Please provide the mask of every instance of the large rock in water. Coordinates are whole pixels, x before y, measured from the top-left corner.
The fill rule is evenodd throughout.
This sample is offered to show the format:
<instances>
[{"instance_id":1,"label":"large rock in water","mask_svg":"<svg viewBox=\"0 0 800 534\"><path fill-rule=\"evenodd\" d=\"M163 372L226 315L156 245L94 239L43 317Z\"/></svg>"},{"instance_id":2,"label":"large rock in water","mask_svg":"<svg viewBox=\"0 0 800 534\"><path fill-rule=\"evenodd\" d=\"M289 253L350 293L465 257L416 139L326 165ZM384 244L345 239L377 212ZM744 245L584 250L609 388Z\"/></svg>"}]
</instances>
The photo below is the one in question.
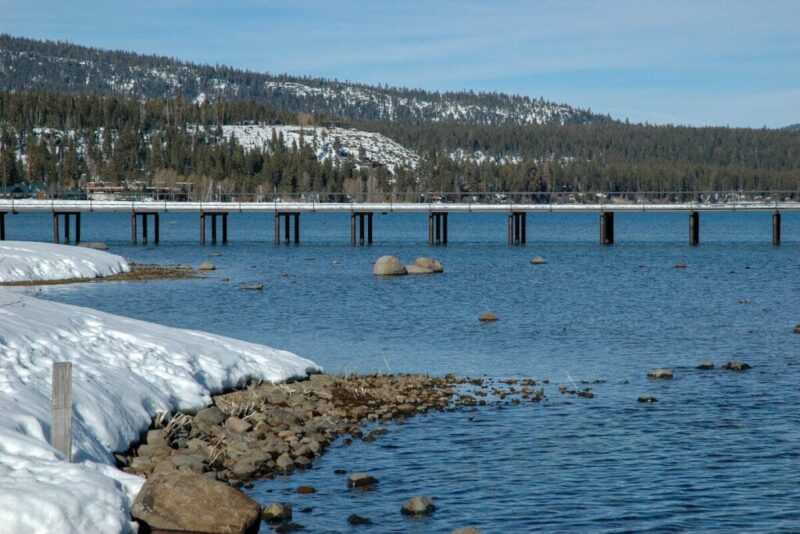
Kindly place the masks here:
<instances>
[{"instance_id":1,"label":"large rock in water","mask_svg":"<svg viewBox=\"0 0 800 534\"><path fill-rule=\"evenodd\" d=\"M410 264L405 266L407 274L411 275L428 274L434 274L434 270L415 264Z\"/></svg>"},{"instance_id":2,"label":"large rock in water","mask_svg":"<svg viewBox=\"0 0 800 534\"><path fill-rule=\"evenodd\" d=\"M419 257L415 259L415 264L426 269L429 269L435 273L439 273L443 272L443 265L438 261L434 259L426 257Z\"/></svg>"},{"instance_id":3,"label":"large rock in water","mask_svg":"<svg viewBox=\"0 0 800 534\"><path fill-rule=\"evenodd\" d=\"M154 475L146 481L133 504L131 514L134 519L145 523L151 530L166 530L189 531L203 533L249 533L258 531L260 516L260 507L255 501L228 485L211 479L201 474L185 472Z\"/></svg>"},{"instance_id":4,"label":"large rock in water","mask_svg":"<svg viewBox=\"0 0 800 534\"><path fill-rule=\"evenodd\" d=\"M387 255L379 258L375 263L373 269L373 274L379 276L390 276L403 275L407 274L405 265L397 258L393 256Z\"/></svg>"}]
</instances>

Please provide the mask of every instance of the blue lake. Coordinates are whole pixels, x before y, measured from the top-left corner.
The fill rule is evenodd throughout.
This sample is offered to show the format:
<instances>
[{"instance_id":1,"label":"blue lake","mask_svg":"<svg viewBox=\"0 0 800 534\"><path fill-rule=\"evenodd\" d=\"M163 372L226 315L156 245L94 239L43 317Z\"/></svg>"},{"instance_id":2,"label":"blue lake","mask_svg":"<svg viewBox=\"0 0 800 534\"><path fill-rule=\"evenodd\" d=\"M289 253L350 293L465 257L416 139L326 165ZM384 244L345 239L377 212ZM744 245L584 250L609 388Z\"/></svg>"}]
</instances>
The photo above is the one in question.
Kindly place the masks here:
<instances>
[{"instance_id":1,"label":"blue lake","mask_svg":"<svg viewBox=\"0 0 800 534\"><path fill-rule=\"evenodd\" d=\"M306 472L257 484L249 493L259 500L292 502L296 520L312 532L442 532L472 524L484 532L573 531L800 531L800 335L791 334L800 317L800 213L783 213L783 245L772 247L770 213L701 213L701 245L690 248L686 213L617 213L615 246L599 247L597 214L528 214L528 245L507 247L505 215L451 214L448 246L428 247L425 215L375 215L375 246L350 247L347 214L304 214L300 246L273 246L272 215L230 215L229 245L198 247L197 214L162 215L161 245L131 248L129 218L123 214L90 214L83 217L82 239L108 241L113 252L142 263L216 263L217 270L201 280L85 284L41 287L42 297L179 327L194 328L287 349L315 360L329 372L410 372L550 380L545 401L422 416L394 426L374 443L336 444ZM381 279L372 277L370 260L389 253L409 262L421 255L436 257L446 265L443 275ZM7 238L48 241L53 237L49 214L7 216ZM433 495L439 508L429 519L411 520L399 515L400 504L412 494ZM336 469L371 471L381 482L373 494L347 490ZM592 400L559 394L556 385L598 380ZM653 367L672 367L675 380L653 382L645 374ZM727 360L742 360L754 368L740 374L718 368ZM372 518L373 526L350 527L345 520L351 512ZM496 324L479 324L477 315L491 310L501 318ZM295 495L294 487L309 483L319 490L315 495ZM264 292L239 291L239 283L263 282ZM708 372L694 369L704 359L713 359L718 367ZM654 395L658 403L638 404L639 395ZM547 258L547 265L530 265L535 254Z\"/></svg>"}]
</instances>

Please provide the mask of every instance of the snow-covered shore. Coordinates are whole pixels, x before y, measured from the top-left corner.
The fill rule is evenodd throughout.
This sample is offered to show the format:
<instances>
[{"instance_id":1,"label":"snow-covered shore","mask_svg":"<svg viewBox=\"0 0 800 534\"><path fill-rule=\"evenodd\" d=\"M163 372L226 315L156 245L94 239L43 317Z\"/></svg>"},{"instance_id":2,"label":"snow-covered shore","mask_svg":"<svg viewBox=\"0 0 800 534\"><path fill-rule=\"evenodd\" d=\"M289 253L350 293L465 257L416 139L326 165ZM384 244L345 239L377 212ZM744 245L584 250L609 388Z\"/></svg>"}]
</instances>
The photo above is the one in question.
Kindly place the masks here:
<instances>
[{"instance_id":1,"label":"snow-covered shore","mask_svg":"<svg viewBox=\"0 0 800 534\"><path fill-rule=\"evenodd\" d=\"M37 299L16 291L0 289L0 414L0 532L117 532L130 530L129 507L144 480L115 469L112 452L126 449L160 412L195 409L209 405L212 392L240 385L252 378L276 382L320 370L313 362L288 352L206 333L172 328L79 307ZM51 410L50 398L52 362L71 361L73 365L73 465L66 462L61 454L49 445ZM28 256L19 254L14 262L0 261L0 277L8 276L10 269L27 269L23 263L37 263L36 246L15 242L16 250L32 250ZM87 250L62 246L63 265L68 265L70 256L80 257ZM85 265L73 258L76 265Z\"/></svg>"},{"instance_id":2,"label":"snow-covered shore","mask_svg":"<svg viewBox=\"0 0 800 534\"><path fill-rule=\"evenodd\" d=\"M96 278L130 271L130 267L124 259L120 256L93 249L55 244L14 241L0 241L0 283L11 282L39 281Z\"/></svg>"}]
</instances>

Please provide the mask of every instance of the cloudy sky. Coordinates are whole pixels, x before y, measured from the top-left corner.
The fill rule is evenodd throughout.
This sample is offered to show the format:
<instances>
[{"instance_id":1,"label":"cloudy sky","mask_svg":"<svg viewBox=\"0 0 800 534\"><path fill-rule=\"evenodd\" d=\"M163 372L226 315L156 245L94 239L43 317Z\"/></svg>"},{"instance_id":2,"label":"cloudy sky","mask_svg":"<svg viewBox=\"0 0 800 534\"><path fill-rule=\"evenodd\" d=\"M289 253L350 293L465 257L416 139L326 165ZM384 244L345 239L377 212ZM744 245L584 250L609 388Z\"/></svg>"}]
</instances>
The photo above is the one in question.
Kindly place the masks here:
<instances>
[{"instance_id":1,"label":"cloudy sky","mask_svg":"<svg viewBox=\"0 0 800 534\"><path fill-rule=\"evenodd\" d=\"M638 122L757 127L778 127L800 122L800 0L529 0L489 0L367 1L144 0L119 2L114 0L0 0L0 32L17 36L66 41L92 46L171 56L200 63L225 64L257 71L319 76L370 83L440 90L468 89L517 93L570 104Z\"/></svg>"}]
</instances>

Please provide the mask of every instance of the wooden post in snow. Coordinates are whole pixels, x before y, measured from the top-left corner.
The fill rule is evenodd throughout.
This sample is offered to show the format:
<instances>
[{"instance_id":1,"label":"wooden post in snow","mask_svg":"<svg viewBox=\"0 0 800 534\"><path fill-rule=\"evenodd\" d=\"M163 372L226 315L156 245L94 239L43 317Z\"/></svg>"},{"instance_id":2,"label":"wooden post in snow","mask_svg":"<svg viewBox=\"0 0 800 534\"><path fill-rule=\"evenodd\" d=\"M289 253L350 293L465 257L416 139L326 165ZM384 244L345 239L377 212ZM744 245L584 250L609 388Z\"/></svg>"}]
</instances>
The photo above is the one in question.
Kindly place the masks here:
<instances>
[{"instance_id":1,"label":"wooden post in snow","mask_svg":"<svg viewBox=\"0 0 800 534\"><path fill-rule=\"evenodd\" d=\"M72 462L72 362L54 362L52 369L52 410L51 433L51 445L63 453L68 461Z\"/></svg>"}]
</instances>

